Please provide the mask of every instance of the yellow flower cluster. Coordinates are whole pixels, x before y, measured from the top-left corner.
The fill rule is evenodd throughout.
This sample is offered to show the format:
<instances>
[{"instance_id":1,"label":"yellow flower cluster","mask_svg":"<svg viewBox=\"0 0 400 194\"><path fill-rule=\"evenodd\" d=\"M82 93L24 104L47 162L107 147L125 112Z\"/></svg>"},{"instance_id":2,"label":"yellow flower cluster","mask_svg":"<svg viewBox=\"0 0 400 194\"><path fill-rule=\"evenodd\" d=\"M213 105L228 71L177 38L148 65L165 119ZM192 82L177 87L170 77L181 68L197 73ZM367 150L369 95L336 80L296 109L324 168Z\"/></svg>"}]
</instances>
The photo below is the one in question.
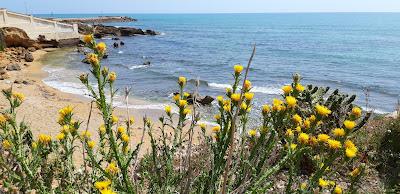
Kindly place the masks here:
<instances>
[{"instance_id":1,"label":"yellow flower cluster","mask_svg":"<svg viewBox=\"0 0 400 194\"><path fill-rule=\"evenodd\" d=\"M115 162L110 162L112 163L109 163L105 170L106 172L114 175L118 173L119 172L119 168L117 166Z\"/></svg>"},{"instance_id":2,"label":"yellow flower cluster","mask_svg":"<svg viewBox=\"0 0 400 194\"><path fill-rule=\"evenodd\" d=\"M351 140L346 140L345 143L345 149L346 147L345 152L346 156L350 158L354 158L357 154L358 149L357 148Z\"/></svg>"},{"instance_id":3,"label":"yellow flower cluster","mask_svg":"<svg viewBox=\"0 0 400 194\"><path fill-rule=\"evenodd\" d=\"M101 42L96 45L96 49L97 49L99 53L103 53L104 54L106 50L106 46L107 47L105 43L103 42Z\"/></svg>"},{"instance_id":4,"label":"yellow flower cluster","mask_svg":"<svg viewBox=\"0 0 400 194\"><path fill-rule=\"evenodd\" d=\"M83 42L85 42L87 44L93 43L91 42L94 40L92 35L90 34L86 35L83 37Z\"/></svg>"},{"instance_id":5,"label":"yellow flower cluster","mask_svg":"<svg viewBox=\"0 0 400 194\"><path fill-rule=\"evenodd\" d=\"M22 102L23 100L24 102L25 97L23 93L15 92L13 92L12 95L14 98Z\"/></svg>"},{"instance_id":6,"label":"yellow flower cluster","mask_svg":"<svg viewBox=\"0 0 400 194\"><path fill-rule=\"evenodd\" d=\"M185 85L186 83L186 78L182 76L178 78L178 83L181 87Z\"/></svg>"},{"instance_id":7,"label":"yellow flower cluster","mask_svg":"<svg viewBox=\"0 0 400 194\"><path fill-rule=\"evenodd\" d=\"M7 150L11 148L12 144L7 140L3 140L2 144L3 148Z\"/></svg>"},{"instance_id":8,"label":"yellow flower cluster","mask_svg":"<svg viewBox=\"0 0 400 194\"><path fill-rule=\"evenodd\" d=\"M235 65L234 66L234 71L236 75L239 75L243 70L243 66L239 64Z\"/></svg>"},{"instance_id":9,"label":"yellow flower cluster","mask_svg":"<svg viewBox=\"0 0 400 194\"><path fill-rule=\"evenodd\" d=\"M50 143L51 141L51 136L44 134L40 134L38 137L38 139L39 143L40 143L44 145L46 145Z\"/></svg>"},{"instance_id":10,"label":"yellow flower cluster","mask_svg":"<svg viewBox=\"0 0 400 194\"><path fill-rule=\"evenodd\" d=\"M118 75L114 72L110 72L109 76L108 74L108 79L110 82L114 82L116 80L117 76Z\"/></svg>"},{"instance_id":11,"label":"yellow flower cluster","mask_svg":"<svg viewBox=\"0 0 400 194\"><path fill-rule=\"evenodd\" d=\"M326 107L322 105L319 105L319 104L315 106L316 110L317 113L322 116L329 116L327 115L331 114L331 110L330 110Z\"/></svg>"},{"instance_id":12,"label":"yellow flower cluster","mask_svg":"<svg viewBox=\"0 0 400 194\"><path fill-rule=\"evenodd\" d=\"M111 181L109 180L104 180L106 181L101 181L95 182L95 188L98 189L101 194L115 194L115 192L110 189L111 183Z\"/></svg>"}]
</instances>

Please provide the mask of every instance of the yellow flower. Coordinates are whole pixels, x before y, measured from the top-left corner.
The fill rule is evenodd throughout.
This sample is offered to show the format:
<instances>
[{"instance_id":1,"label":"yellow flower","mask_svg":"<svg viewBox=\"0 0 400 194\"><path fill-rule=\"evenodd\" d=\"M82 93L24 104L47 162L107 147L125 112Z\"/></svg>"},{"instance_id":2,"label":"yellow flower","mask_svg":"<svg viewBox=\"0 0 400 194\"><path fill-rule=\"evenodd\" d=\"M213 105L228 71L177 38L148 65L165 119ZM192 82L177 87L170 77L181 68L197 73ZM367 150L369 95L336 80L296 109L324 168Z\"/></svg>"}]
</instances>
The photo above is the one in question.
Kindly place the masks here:
<instances>
[{"instance_id":1,"label":"yellow flower","mask_svg":"<svg viewBox=\"0 0 400 194\"><path fill-rule=\"evenodd\" d=\"M165 105L165 111L168 115L171 114L171 106L167 105L166 107Z\"/></svg>"},{"instance_id":2,"label":"yellow flower","mask_svg":"<svg viewBox=\"0 0 400 194\"><path fill-rule=\"evenodd\" d=\"M309 140L309 135L305 133L300 133L298 137L298 141L303 144L307 144Z\"/></svg>"},{"instance_id":3,"label":"yellow flower","mask_svg":"<svg viewBox=\"0 0 400 194\"><path fill-rule=\"evenodd\" d=\"M133 125L135 120L133 116L129 118L129 124L132 125Z\"/></svg>"},{"instance_id":4,"label":"yellow flower","mask_svg":"<svg viewBox=\"0 0 400 194\"><path fill-rule=\"evenodd\" d=\"M93 141L88 141L88 147L91 149L93 149L96 143Z\"/></svg>"},{"instance_id":5,"label":"yellow flower","mask_svg":"<svg viewBox=\"0 0 400 194\"><path fill-rule=\"evenodd\" d=\"M289 108L292 108L296 106L297 102L296 98L295 98L291 96L287 96L286 99L287 104Z\"/></svg>"},{"instance_id":6,"label":"yellow flower","mask_svg":"<svg viewBox=\"0 0 400 194\"><path fill-rule=\"evenodd\" d=\"M59 110L59 114L61 117L65 117L67 115L71 114L73 110L72 106L69 105Z\"/></svg>"},{"instance_id":7,"label":"yellow flower","mask_svg":"<svg viewBox=\"0 0 400 194\"><path fill-rule=\"evenodd\" d=\"M243 68L243 66L239 64L235 65L234 66L234 70L235 74L240 74L242 72Z\"/></svg>"},{"instance_id":8,"label":"yellow flower","mask_svg":"<svg viewBox=\"0 0 400 194\"><path fill-rule=\"evenodd\" d=\"M232 92L232 89L230 88L226 88L226 93L229 94L233 93ZM228 96L229 96L230 95L228 95Z\"/></svg>"},{"instance_id":9,"label":"yellow flower","mask_svg":"<svg viewBox=\"0 0 400 194\"><path fill-rule=\"evenodd\" d=\"M309 118L310 122L312 122L312 123L316 121L316 119L315 115L311 115Z\"/></svg>"},{"instance_id":10,"label":"yellow flower","mask_svg":"<svg viewBox=\"0 0 400 194\"><path fill-rule=\"evenodd\" d=\"M268 114L266 113L270 112L270 106L267 104L266 104L262 106L262 113L264 114Z\"/></svg>"},{"instance_id":11,"label":"yellow flower","mask_svg":"<svg viewBox=\"0 0 400 194\"><path fill-rule=\"evenodd\" d=\"M118 133L122 134L125 133L126 129L122 126L119 126L117 129Z\"/></svg>"},{"instance_id":12,"label":"yellow flower","mask_svg":"<svg viewBox=\"0 0 400 194\"><path fill-rule=\"evenodd\" d=\"M186 97L186 98L190 96L190 93L186 92L184 92L184 97Z\"/></svg>"},{"instance_id":13,"label":"yellow flower","mask_svg":"<svg viewBox=\"0 0 400 194\"><path fill-rule=\"evenodd\" d=\"M241 107L242 110L246 110L248 106L247 105L245 102L242 102Z\"/></svg>"},{"instance_id":14,"label":"yellow flower","mask_svg":"<svg viewBox=\"0 0 400 194\"><path fill-rule=\"evenodd\" d=\"M123 142L124 141L126 143L130 142L129 141L129 136L126 134L122 134L121 138Z\"/></svg>"},{"instance_id":15,"label":"yellow flower","mask_svg":"<svg viewBox=\"0 0 400 194\"><path fill-rule=\"evenodd\" d=\"M111 185L111 181L109 180L104 180L106 181L101 181L95 182L95 186L97 189L101 191L102 190L107 190L110 185Z\"/></svg>"},{"instance_id":16,"label":"yellow flower","mask_svg":"<svg viewBox=\"0 0 400 194\"><path fill-rule=\"evenodd\" d=\"M302 184L301 182L300 188L303 190L305 190L307 186L307 183L303 182Z\"/></svg>"},{"instance_id":17,"label":"yellow flower","mask_svg":"<svg viewBox=\"0 0 400 194\"><path fill-rule=\"evenodd\" d=\"M31 149L36 149L37 147L37 143L36 142L32 142L31 147L33 148Z\"/></svg>"},{"instance_id":18,"label":"yellow flower","mask_svg":"<svg viewBox=\"0 0 400 194\"><path fill-rule=\"evenodd\" d=\"M93 40L93 36L90 34L86 35L84 35L83 39L83 43L84 42L87 44L91 43Z\"/></svg>"},{"instance_id":19,"label":"yellow flower","mask_svg":"<svg viewBox=\"0 0 400 194\"><path fill-rule=\"evenodd\" d=\"M185 100L179 100L179 106L181 107L185 107L187 105L187 101Z\"/></svg>"},{"instance_id":20,"label":"yellow flower","mask_svg":"<svg viewBox=\"0 0 400 194\"><path fill-rule=\"evenodd\" d=\"M87 59L92 65L97 66L98 66L99 62L99 59L97 54L91 53L89 54L88 54L86 58L87 58Z\"/></svg>"},{"instance_id":21,"label":"yellow flower","mask_svg":"<svg viewBox=\"0 0 400 194\"><path fill-rule=\"evenodd\" d=\"M362 112L362 110L358 107L354 107L352 110L352 114L357 118L361 116Z\"/></svg>"},{"instance_id":22,"label":"yellow flower","mask_svg":"<svg viewBox=\"0 0 400 194\"><path fill-rule=\"evenodd\" d=\"M282 87L282 89L285 95L286 93L286 95L289 94L292 90L292 86L290 85L286 85Z\"/></svg>"},{"instance_id":23,"label":"yellow flower","mask_svg":"<svg viewBox=\"0 0 400 194\"><path fill-rule=\"evenodd\" d=\"M249 80L245 80L244 84L244 88L247 90L249 90L250 89L252 84L251 83Z\"/></svg>"},{"instance_id":24,"label":"yellow flower","mask_svg":"<svg viewBox=\"0 0 400 194\"><path fill-rule=\"evenodd\" d=\"M221 127L218 125L214 126L214 128L213 126L212 131L216 133L220 131Z\"/></svg>"},{"instance_id":25,"label":"yellow flower","mask_svg":"<svg viewBox=\"0 0 400 194\"><path fill-rule=\"evenodd\" d=\"M191 110L186 108L183 110L183 114L186 115L191 113Z\"/></svg>"},{"instance_id":26,"label":"yellow flower","mask_svg":"<svg viewBox=\"0 0 400 194\"><path fill-rule=\"evenodd\" d=\"M357 153L357 148L355 147L351 148L346 148L345 153L348 158L352 158L356 157Z\"/></svg>"},{"instance_id":27,"label":"yellow flower","mask_svg":"<svg viewBox=\"0 0 400 194\"><path fill-rule=\"evenodd\" d=\"M350 140L346 140L344 144L345 146L345 148L352 148L356 147L354 143Z\"/></svg>"},{"instance_id":28,"label":"yellow flower","mask_svg":"<svg viewBox=\"0 0 400 194\"><path fill-rule=\"evenodd\" d=\"M308 117L307 119L305 119L303 123L303 127L306 129L310 128L311 124L310 120L309 119Z\"/></svg>"},{"instance_id":29,"label":"yellow flower","mask_svg":"<svg viewBox=\"0 0 400 194\"><path fill-rule=\"evenodd\" d=\"M111 82L115 81L117 77L117 74L115 72L111 72L110 71L108 80Z\"/></svg>"},{"instance_id":30,"label":"yellow flower","mask_svg":"<svg viewBox=\"0 0 400 194\"><path fill-rule=\"evenodd\" d=\"M292 118L295 123L300 124L302 123L302 118L297 114L295 114Z\"/></svg>"},{"instance_id":31,"label":"yellow flower","mask_svg":"<svg viewBox=\"0 0 400 194\"><path fill-rule=\"evenodd\" d=\"M304 85L303 87L299 82L295 87L296 90L300 92L303 92L305 88L304 89Z\"/></svg>"},{"instance_id":32,"label":"yellow flower","mask_svg":"<svg viewBox=\"0 0 400 194\"><path fill-rule=\"evenodd\" d=\"M293 130L292 132L292 129L287 129L285 134L287 135L285 136L292 137L294 136Z\"/></svg>"},{"instance_id":33,"label":"yellow flower","mask_svg":"<svg viewBox=\"0 0 400 194\"><path fill-rule=\"evenodd\" d=\"M2 124L6 122L7 120L7 119L4 115L0 113L0 124Z\"/></svg>"},{"instance_id":34,"label":"yellow flower","mask_svg":"<svg viewBox=\"0 0 400 194\"><path fill-rule=\"evenodd\" d=\"M327 181L321 178L319 178L319 186L323 188L327 187L328 185L329 187L329 181Z\"/></svg>"},{"instance_id":35,"label":"yellow flower","mask_svg":"<svg viewBox=\"0 0 400 194\"><path fill-rule=\"evenodd\" d=\"M178 101L180 98L180 94L177 94L173 96L173 100L176 101Z\"/></svg>"},{"instance_id":36,"label":"yellow flower","mask_svg":"<svg viewBox=\"0 0 400 194\"><path fill-rule=\"evenodd\" d=\"M111 117L112 124L113 122L114 124L118 122L119 118L117 116L113 115Z\"/></svg>"},{"instance_id":37,"label":"yellow flower","mask_svg":"<svg viewBox=\"0 0 400 194\"><path fill-rule=\"evenodd\" d=\"M182 76L178 78L178 83L180 86L184 86L186 83L186 78Z\"/></svg>"},{"instance_id":38,"label":"yellow flower","mask_svg":"<svg viewBox=\"0 0 400 194\"><path fill-rule=\"evenodd\" d=\"M222 103L224 99L223 100L223 96L217 96L217 98L216 98L218 102Z\"/></svg>"},{"instance_id":39,"label":"yellow flower","mask_svg":"<svg viewBox=\"0 0 400 194\"><path fill-rule=\"evenodd\" d=\"M88 131L86 130L81 133L82 138L90 139L89 138L91 137L91 133Z\"/></svg>"},{"instance_id":40,"label":"yellow flower","mask_svg":"<svg viewBox=\"0 0 400 194\"><path fill-rule=\"evenodd\" d=\"M200 123L199 125L201 129L205 129L206 128L206 124L204 123Z\"/></svg>"},{"instance_id":41,"label":"yellow flower","mask_svg":"<svg viewBox=\"0 0 400 194\"><path fill-rule=\"evenodd\" d=\"M232 101L237 102L239 102L241 97L240 94L235 93L231 95L231 97Z\"/></svg>"},{"instance_id":42,"label":"yellow flower","mask_svg":"<svg viewBox=\"0 0 400 194\"><path fill-rule=\"evenodd\" d=\"M112 163L109 163L105 170L107 172L111 174L114 174L118 173L119 169L116 164L115 162L110 162Z\"/></svg>"},{"instance_id":43,"label":"yellow flower","mask_svg":"<svg viewBox=\"0 0 400 194\"><path fill-rule=\"evenodd\" d=\"M40 134L38 137L40 143L46 145L51 141L51 136L44 134Z\"/></svg>"},{"instance_id":44,"label":"yellow flower","mask_svg":"<svg viewBox=\"0 0 400 194\"><path fill-rule=\"evenodd\" d=\"M250 137L255 137L257 133L257 131L253 129L254 130L250 130L249 129L248 134Z\"/></svg>"},{"instance_id":45,"label":"yellow flower","mask_svg":"<svg viewBox=\"0 0 400 194\"><path fill-rule=\"evenodd\" d=\"M64 133L60 133L56 136L57 140L61 141L65 138L65 134Z\"/></svg>"},{"instance_id":46,"label":"yellow flower","mask_svg":"<svg viewBox=\"0 0 400 194\"><path fill-rule=\"evenodd\" d=\"M352 172L349 173L350 176L355 177L359 175L361 171L360 170L359 168L355 168Z\"/></svg>"},{"instance_id":47,"label":"yellow flower","mask_svg":"<svg viewBox=\"0 0 400 194\"><path fill-rule=\"evenodd\" d=\"M22 102L23 100L24 102L25 97L23 93L15 92L13 92L12 95L15 99L17 99Z\"/></svg>"},{"instance_id":48,"label":"yellow flower","mask_svg":"<svg viewBox=\"0 0 400 194\"><path fill-rule=\"evenodd\" d=\"M300 126L298 126L295 128L296 132L301 133L301 131L302 131Z\"/></svg>"},{"instance_id":49,"label":"yellow flower","mask_svg":"<svg viewBox=\"0 0 400 194\"><path fill-rule=\"evenodd\" d=\"M316 137L318 137L318 141L321 142L325 142L326 143L330 138L330 136L326 134L320 134Z\"/></svg>"},{"instance_id":50,"label":"yellow flower","mask_svg":"<svg viewBox=\"0 0 400 194\"><path fill-rule=\"evenodd\" d=\"M273 101L273 105L272 109L275 111L281 111L285 109L284 105L283 107L283 102L281 100L274 98Z\"/></svg>"},{"instance_id":51,"label":"yellow flower","mask_svg":"<svg viewBox=\"0 0 400 194\"><path fill-rule=\"evenodd\" d=\"M214 114L214 118L217 120L221 119L221 115L220 114L216 114L215 116Z\"/></svg>"},{"instance_id":52,"label":"yellow flower","mask_svg":"<svg viewBox=\"0 0 400 194\"><path fill-rule=\"evenodd\" d=\"M224 105L223 108L226 112L230 112L231 110L231 106L229 105Z\"/></svg>"},{"instance_id":53,"label":"yellow flower","mask_svg":"<svg viewBox=\"0 0 400 194\"><path fill-rule=\"evenodd\" d=\"M333 136L340 137L341 137L345 135L345 130L342 128L336 128L332 130L332 133L335 135Z\"/></svg>"},{"instance_id":54,"label":"yellow flower","mask_svg":"<svg viewBox=\"0 0 400 194\"><path fill-rule=\"evenodd\" d=\"M115 192L110 189L108 189L100 191L101 194L117 194Z\"/></svg>"},{"instance_id":55,"label":"yellow flower","mask_svg":"<svg viewBox=\"0 0 400 194\"><path fill-rule=\"evenodd\" d=\"M290 148L293 150L295 150L297 146L297 144L292 144L294 143L290 144Z\"/></svg>"},{"instance_id":56,"label":"yellow flower","mask_svg":"<svg viewBox=\"0 0 400 194\"><path fill-rule=\"evenodd\" d=\"M354 121L346 120L343 122L343 126L344 125L346 129L351 130L356 126L356 123Z\"/></svg>"},{"instance_id":57,"label":"yellow flower","mask_svg":"<svg viewBox=\"0 0 400 194\"><path fill-rule=\"evenodd\" d=\"M101 53L104 53L106 51L106 47L107 47L105 43L103 42L101 42L96 45L96 49Z\"/></svg>"},{"instance_id":58,"label":"yellow flower","mask_svg":"<svg viewBox=\"0 0 400 194\"><path fill-rule=\"evenodd\" d=\"M318 114L322 116L329 116L327 115L331 114L331 110L330 110L326 107L322 105L318 105L320 104L316 105L316 107L315 107Z\"/></svg>"},{"instance_id":59,"label":"yellow flower","mask_svg":"<svg viewBox=\"0 0 400 194\"><path fill-rule=\"evenodd\" d=\"M309 144L312 145L316 145L318 141L316 137L313 136L311 137L310 138Z\"/></svg>"},{"instance_id":60,"label":"yellow flower","mask_svg":"<svg viewBox=\"0 0 400 194\"><path fill-rule=\"evenodd\" d=\"M246 92L244 95L247 101L248 100L249 101L253 99L254 95L254 93Z\"/></svg>"},{"instance_id":61,"label":"yellow flower","mask_svg":"<svg viewBox=\"0 0 400 194\"><path fill-rule=\"evenodd\" d=\"M336 140L329 139L327 142L329 147L332 149L338 149L342 147L341 142Z\"/></svg>"},{"instance_id":62,"label":"yellow flower","mask_svg":"<svg viewBox=\"0 0 400 194\"><path fill-rule=\"evenodd\" d=\"M104 124L100 126L99 129L99 130L101 134L105 134L106 133L106 129L104 125Z\"/></svg>"},{"instance_id":63,"label":"yellow flower","mask_svg":"<svg viewBox=\"0 0 400 194\"><path fill-rule=\"evenodd\" d=\"M342 194L342 188L341 187L337 185L334 189L334 194Z\"/></svg>"},{"instance_id":64,"label":"yellow flower","mask_svg":"<svg viewBox=\"0 0 400 194\"><path fill-rule=\"evenodd\" d=\"M7 140L3 140L2 144L3 148L7 150L11 148L12 144Z\"/></svg>"}]
</instances>

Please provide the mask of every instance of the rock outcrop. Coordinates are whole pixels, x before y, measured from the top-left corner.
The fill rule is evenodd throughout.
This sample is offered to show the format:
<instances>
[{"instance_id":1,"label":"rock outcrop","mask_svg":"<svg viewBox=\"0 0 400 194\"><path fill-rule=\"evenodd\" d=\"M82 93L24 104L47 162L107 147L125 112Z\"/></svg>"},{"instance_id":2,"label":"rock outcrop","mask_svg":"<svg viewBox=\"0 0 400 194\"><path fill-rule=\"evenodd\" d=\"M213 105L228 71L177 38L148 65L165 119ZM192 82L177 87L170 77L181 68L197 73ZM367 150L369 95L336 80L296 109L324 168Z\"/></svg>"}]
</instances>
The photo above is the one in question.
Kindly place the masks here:
<instances>
[{"instance_id":1,"label":"rock outcrop","mask_svg":"<svg viewBox=\"0 0 400 194\"><path fill-rule=\"evenodd\" d=\"M30 39L27 34L26 32L21 29L13 27L4 27L0 29L0 33L3 38L4 43L5 47L22 47L27 48L32 47L39 48L39 46L35 41Z\"/></svg>"},{"instance_id":2,"label":"rock outcrop","mask_svg":"<svg viewBox=\"0 0 400 194\"><path fill-rule=\"evenodd\" d=\"M213 97L209 96L208 95L203 97L199 95L197 95L196 98L196 102L200 104L201 105L205 106L206 105L211 105L211 104L215 99ZM193 104L193 95L191 92L187 98L188 105L189 104ZM179 93L174 93L174 95L175 95Z\"/></svg>"},{"instance_id":3,"label":"rock outcrop","mask_svg":"<svg viewBox=\"0 0 400 194\"><path fill-rule=\"evenodd\" d=\"M125 36L146 35L156 35L160 34L155 31L151 30L143 30L139 28L127 27L120 27L101 25L97 25L91 26L84 24L80 24L78 25L79 33L84 34L93 34L95 38L101 38L107 36Z\"/></svg>"}]
</instances>

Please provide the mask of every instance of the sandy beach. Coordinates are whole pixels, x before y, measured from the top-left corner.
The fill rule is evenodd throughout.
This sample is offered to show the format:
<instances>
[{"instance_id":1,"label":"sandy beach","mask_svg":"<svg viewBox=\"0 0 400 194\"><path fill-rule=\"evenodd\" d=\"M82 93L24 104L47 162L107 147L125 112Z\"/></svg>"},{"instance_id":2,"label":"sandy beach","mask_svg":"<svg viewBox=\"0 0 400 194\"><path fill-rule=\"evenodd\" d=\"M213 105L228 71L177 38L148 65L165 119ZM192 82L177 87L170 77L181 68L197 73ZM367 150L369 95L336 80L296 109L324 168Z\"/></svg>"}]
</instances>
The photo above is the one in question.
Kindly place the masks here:
<instances>
[{"instance_id":1,"label":"sandy beach","mask_svg":"<svg viewBox=\"0 0 400 194\"><path fill-rule=\"evenodd\" d=\"M68 105L74 106L74 119L78 120L83 122L80 130L85 130L87 125L88 116L90 111L90 106L91 102L89 98L63 92L46 85L42 80L47 77L47 73L41 69L46 65L43 60L44 56L50 52L54 52L56 50L38 50L33 53L36 60L30 63L20 71L14 71L10 72L11 78L0 81L0 88L3 89L13 87L13 90L25 94L25 100L21 107L17 110L17 117L19 121L25 121L31 128L35 137L40 133L49 134L54 137L58 134L61 128L57 122L58 110ZM132 129L133 133L131 141L135 144L140 141L143 127L143 117L148 116L154 121L158 120L158 117L164 113L160 110L153 110L147 109L143 110L129 109L130 115L135 118L135 123ZM94 139L98 137L97 129L102 124L102 117L94 106L88 129L92 134ZM120 122L127 118L127 110L123 108L115 108L115 114L120 118ZM8 109L8 103L3 95L0 98L0 110ZM147 134L145 138L144 148L147 148L149 143ZM26 81L30 84L14 83L16 81ZM142 153L146 151L143 148Z\"/></svg>"}]
</instances>

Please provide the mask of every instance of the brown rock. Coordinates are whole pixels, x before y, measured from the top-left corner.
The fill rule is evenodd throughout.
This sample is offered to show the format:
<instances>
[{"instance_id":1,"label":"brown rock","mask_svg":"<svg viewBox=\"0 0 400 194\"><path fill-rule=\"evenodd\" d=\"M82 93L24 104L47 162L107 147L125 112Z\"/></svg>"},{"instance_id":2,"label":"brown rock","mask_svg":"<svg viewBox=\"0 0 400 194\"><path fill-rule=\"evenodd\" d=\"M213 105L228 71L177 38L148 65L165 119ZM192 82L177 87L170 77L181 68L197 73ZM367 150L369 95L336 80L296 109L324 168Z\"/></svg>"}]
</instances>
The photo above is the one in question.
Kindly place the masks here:
<instances>
[{"instance_id":1,"label":"brown rock","mask_svg":"<svg viewBox=\"0 0 400 194\"><path fill-rule=\"evenodd\" d=\"M10 64L7 66L7 70L10 71L17 71L21 70L21 68L19 64Z\"/></svg>"},{"instance_id":2,"label":"brown rock","mask_svg":"<svg viewBox=\"0 0 400 194\"><path fill-rule=\"evenodd\" d=\"M0 80L2 80L10 78L10 76L7 72L3 74L0 74Z\"/></svg>"},{"instance_id":3,"label":"brown rock","mask_svg":"<svg viewBox=\"0 0 400 194\"><path fill-rule=\"evenodd\" d=\"M31 40L26 33L26 32L21 29L13 27L4 27L0 29L0 34L1 32L4 40L4 42L6 47L22 47L26 48L33 47L37 47L34 40Z\"/></svg>"},{"instance_id":4,"label":"brown rock","mask_svg":"<svg viewBox=\"0 0 400 194\"><path fill-rule=\"evenodd\" d=\"M26 52L24 58L26 62L33 62L34 61L34 57L33 56L30 52Z\"/></svg>"}]
</instances>

